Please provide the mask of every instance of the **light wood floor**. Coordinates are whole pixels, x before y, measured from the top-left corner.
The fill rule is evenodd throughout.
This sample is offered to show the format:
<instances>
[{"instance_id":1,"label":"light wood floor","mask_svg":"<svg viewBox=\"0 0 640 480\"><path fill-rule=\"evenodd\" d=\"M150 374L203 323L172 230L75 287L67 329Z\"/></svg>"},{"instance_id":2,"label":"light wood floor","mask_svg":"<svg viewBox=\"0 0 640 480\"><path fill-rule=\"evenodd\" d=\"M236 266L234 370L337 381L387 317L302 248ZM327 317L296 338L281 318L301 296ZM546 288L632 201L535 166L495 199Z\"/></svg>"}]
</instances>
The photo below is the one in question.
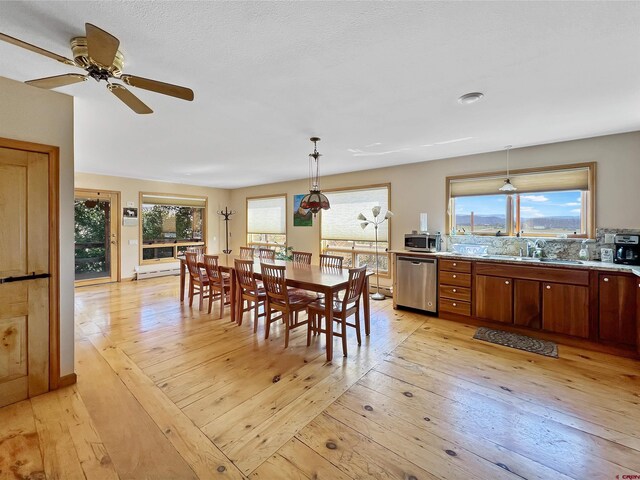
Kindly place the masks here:
<instances>
[{"instance_id":1,"label":"light wood floor","mask_svg":"<svg viewBox=\"0 0 640 480\"><path fill-rule=\"evenodd\" d=\"M441 478L456 479L609 479L640 473L640 362L562 346L557 360L472 340L473 327L392 309L389 301L372 303L372 335L358 349L351 331L348 358L342 359L339 340L333 364L324 363L324 347L317 337L308 349L302 330L294 335L290 348L284 351L282 333L277 327L265 342L261 322L258 336L254 335L249 314L240 328L214 315L202 314L178 303L178 278L165 278L76 289L76 385L0 409L0 478L63 479L101 478L143 479L240 478L269 479Z\"/></svg>"}]
</instances>

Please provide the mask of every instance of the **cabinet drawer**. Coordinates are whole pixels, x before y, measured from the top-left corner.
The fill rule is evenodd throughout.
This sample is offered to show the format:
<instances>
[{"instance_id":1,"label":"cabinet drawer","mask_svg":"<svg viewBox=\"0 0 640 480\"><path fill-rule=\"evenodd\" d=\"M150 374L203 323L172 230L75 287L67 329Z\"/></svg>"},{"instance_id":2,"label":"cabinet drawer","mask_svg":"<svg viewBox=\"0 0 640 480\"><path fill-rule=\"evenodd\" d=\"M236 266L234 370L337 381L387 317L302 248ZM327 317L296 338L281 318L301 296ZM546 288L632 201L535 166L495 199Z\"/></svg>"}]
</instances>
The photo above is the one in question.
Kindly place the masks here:
<instances>
[{"instance_id":1,"label":"cabinet drawer","mask_svg":"<svg viewBox=\"0 0 640 480\"><path fill-rule=\"evenodd\" d=\"M466 273L460 273L445 271L440 271L439 277L439 283L442 285L447 285L469 287L471 286L471 275Z\"/></svg>"},{"instance_id":2,"label":"cabinet drawer","mask_svg":"<svg viewBox=\"0 0 640 480\"><path fill-rule=\"evenodd\" d=\"M454 271L452 272L471 273L471 262L469 261L450 260L440 259L439 261L441 270Z\"/></svg>"},{"instance_id":3,"label":"cabinet drawer","mask_svg":"<svg viewBox=\"0 0 640 480\"><path fill-rule=\"evenodd\" d=\"M471 312L471 304L468 302L457 301L444 298L441 298L439 307L440 311L454 313L460 315L466 316L470 316Z\"/></svg>"},{"instance_id":4,"label":"cabinet drawer","mask_svg":"<svg viewBox=\"0 0 640 480\"><path fill-rule=\"evenodd\" d=\"M471 299L471 289L466 287L462 287L446 285L440 285L439 290L440 297L443 297L455 300L459 300L469 302Z\"/></svg>"}]
</instances>

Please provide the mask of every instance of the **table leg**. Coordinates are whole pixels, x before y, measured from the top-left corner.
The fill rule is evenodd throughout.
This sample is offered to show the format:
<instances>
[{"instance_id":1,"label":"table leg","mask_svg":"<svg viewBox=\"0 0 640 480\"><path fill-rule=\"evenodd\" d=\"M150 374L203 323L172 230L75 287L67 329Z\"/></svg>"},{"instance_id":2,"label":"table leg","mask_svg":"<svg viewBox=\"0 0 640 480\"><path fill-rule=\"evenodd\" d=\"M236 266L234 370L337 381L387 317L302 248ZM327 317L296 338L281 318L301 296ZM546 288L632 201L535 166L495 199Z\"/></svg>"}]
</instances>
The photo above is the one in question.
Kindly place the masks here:
<instances>
[{"instance_id":1,"label":"table leg","mask_svg":"<svg viewBox=\"0 0 640 480\"><path fill-rule=\"evenodd\" d=\"M182 303L184 302L185 290L186 267L185 262L185 261L180 260L180 302Z\"/></svg>"},{"instance_id":2,"label":"table leg","mask_svg":"<svg viewBox=\"0 0 640 480\"><path fill-rule=\"evenodd\" d=\"M333 291L330 289L328 289L324 292L325 296L325 309L326 331L326 352L327 362L331 362L333 355L333 303L331 300L333 297Z\"/></svg>"},{"instance_id":3,"label":"table leg","mask_svg":"<svg viewBox=\"0 0 640 480\"><path fill-rule=\"evenodd\" d=\"M367 275L365 279L363 290L363 301L364 317L365 333L368 337L370 333L370 301L369 288L370 290L369 283L369 276Z\"/></svg>"}]
</instances>

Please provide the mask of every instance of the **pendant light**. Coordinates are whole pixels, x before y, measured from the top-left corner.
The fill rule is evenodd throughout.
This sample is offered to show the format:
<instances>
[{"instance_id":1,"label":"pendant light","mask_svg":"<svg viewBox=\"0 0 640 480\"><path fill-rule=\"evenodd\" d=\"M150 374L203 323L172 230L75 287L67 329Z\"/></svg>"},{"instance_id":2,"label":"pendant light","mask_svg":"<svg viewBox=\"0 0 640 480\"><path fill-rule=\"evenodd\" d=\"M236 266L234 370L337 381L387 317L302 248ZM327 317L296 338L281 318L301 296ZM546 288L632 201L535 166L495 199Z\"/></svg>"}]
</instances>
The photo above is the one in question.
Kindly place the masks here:
<instances>
[{"instance_id":1,"label":"pendant light","mask_svg":"<svg viewBox=\"0 0 640 480\"><path fill-rule=\"evenodd\" d=\"M502 187L499 188L500 191L505 192L513 192L517 190L517 188L510 182L509 173L509 156L510 150L513 146L509 145L505 147L507 151L507 174L506 179Z\"/></svg>"},{"instance_id":2,"label":"pendant light","mask_svg":"<svg viewBox=\"0 0 640 480\"><path fill-rule=\"evenodd\" d=\"M321 155L317 150L317 143L321 139L317 137L311 137L310 141L314 143L314 149L313 153L309 154L309 193L302 198L300 205L301 209L312 212L314 216L322 209L327 210L331 207L329 201L325 195L321 193L319 186L319 173L318 160Z\"/></svg>"}]
</instances>

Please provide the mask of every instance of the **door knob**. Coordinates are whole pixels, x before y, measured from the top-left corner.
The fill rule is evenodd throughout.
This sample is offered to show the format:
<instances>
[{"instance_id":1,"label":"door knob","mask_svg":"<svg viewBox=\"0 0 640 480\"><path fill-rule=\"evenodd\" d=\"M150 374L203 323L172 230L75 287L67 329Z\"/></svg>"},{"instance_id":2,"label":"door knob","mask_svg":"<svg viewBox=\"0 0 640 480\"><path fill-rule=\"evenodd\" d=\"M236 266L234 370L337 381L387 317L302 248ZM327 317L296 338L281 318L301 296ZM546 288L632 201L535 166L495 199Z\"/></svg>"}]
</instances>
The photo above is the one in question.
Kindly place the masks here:
<instances>
[{"instance_id":1,"label":"door knob","mask_svg":"<svg viewBox=\"0 0 640 480\"><path fill-rule=\"evenodd\" d=\"M603 280L605 281L603 282L609 282L609 279L605 277Z\"/></svg>"},{"instance_id":2,"label":"door knob","mask_svg":"<svg viewBox=\"0 0 640 480\"><path fill-rule=\"evenodd\" d=\"M452 304L455 308L457 305L457 303L453 302Z\"/></svg>"},{"instance_id":3,"label":"door knob","mask_svg":"<svg viewBox=\"0 0 640 480\"><path fill-rule=\"evenodd\" d=\"M457 266L457 263L454 262L453 265L454 267Z\"/></svg>"},{"instance_id":4,"label":"door knob","mask_svg":"<svg viewBox=\"0 0 640 480\"><path fill-rule=\"evenodd\" d=\"M509 285L510 282L509 281L505 281L505 284L508 285Z\"/></svg>"},{"instance_id":5,"label":"door knob","mask_svg":"<svg viewBox=\"0 0 640 480\"><path fill-rule=\"evenodd\" d=\"M551 289L551 286L549 285L546 286L547 289Z\"/></svg>"},{"instance_id":6,"label":"door knob","mask_svg":"<svg viewBox=\"0 0 640 480\"><path fill-rule=\"evenodd\" d=\"M457 275L453 274L455 275L452 275L452 278L457 278Z\"/></svg>"},{"instance_id":7,"label":"door knob","mask_svg":"<svg viewBox=\"0 0 640 480\"><path fill-rule=\"evenodd\" d=\"M458 292L456 291L458 290L454 288L452 291L454 293Z\"/></svg>"}]
</instances>

